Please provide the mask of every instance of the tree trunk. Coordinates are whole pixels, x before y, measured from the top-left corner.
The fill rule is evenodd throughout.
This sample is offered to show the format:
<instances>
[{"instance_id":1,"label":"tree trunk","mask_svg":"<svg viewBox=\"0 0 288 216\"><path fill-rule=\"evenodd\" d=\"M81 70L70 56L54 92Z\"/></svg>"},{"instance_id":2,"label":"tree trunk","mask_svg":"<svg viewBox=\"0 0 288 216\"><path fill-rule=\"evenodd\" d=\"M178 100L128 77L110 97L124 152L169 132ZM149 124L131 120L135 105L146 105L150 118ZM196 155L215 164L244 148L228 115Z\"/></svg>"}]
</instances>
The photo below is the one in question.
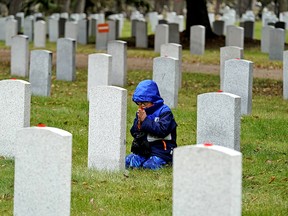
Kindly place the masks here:
<instances>
[{"instance_id":1,"label":"tree trunk","mask_svg":"<svg viewBox=\"0 0 288 216\"><path fill-rule=\"evenodd\" d=\"M9 4L9 15L16 15L17 12L21 12L20 11L22 8L22 0L11 0Z\"/></svg>"},{"instance_id":2,"label":"tree trunk","mask_svg":"<svg viewBox=\"0 0 288 216\"><path fill-rule=\"evenodd\" d=\"M283 12L288 11L288 4L287 0L279 0L279 12Z\"/></svg>"},{"instance_id":3,"label":"tree trunk","mask_svg":"<svg viewBox=\"0 0 288 216\"><path fill-rule=\"evenodd\" d=\"M174 0L173 11L174 11L178 14L176 15L183 15L184 4L184 0Z\"/></svg>"},{"instance_id":4,"label":"tree trunk","mask_svg":"<svg viewBox=\"0 0 288 216\"><path fill-rule=\"evenodd\" d=\"M69 14L70 10L70 5L71 1L69 0L58 0L58 4L60 8L61 12L61 13L66 12L68 12Z\"/></svg>"},{"instance_id":5,"label":"tree trunk","mask_svg":"<svg viewBox=\"0 0 288 216\"><path fill-rule=\"evenodd\" d=\"M115 12L120 13L123 11L122 0L115 0Z\"/></svg>"},{"instance_id":6,"label":"tree trunk","mask_svg":"<svg viewBox=\"0 0 288 216\"><path fill-rule=\"evenodd\" d=\"M75 11L77 13L84 13L85 12L85 8L86 0L78 0L77 3Z\"/></svg>"},{"instance_id":7,"label":"tree trunk","mask_svg":"<svg viewBox=\"0 0 288 216\"><path fill-rule=\"evenodd\" d=\"M205 27L206 29L206 38L210 38L215 37L215 35L212 30L209 19L207 7L206 2L206 0L198 0L196 1L186 0L187 11L186 24L186 35L189 39L190 33L190 27L196 25L201 25Z\"/></svg>"},{"instance_id":8,"label":"tree trunk","mask_svg":"<svg viewBox=\"0 0 288 216\"><path fill-rule=\"evenodd\" d=\"M221 0L216 0L215 9L215 15L218 15L220 12L220 8Z\"/></svg>"}]
</instances>

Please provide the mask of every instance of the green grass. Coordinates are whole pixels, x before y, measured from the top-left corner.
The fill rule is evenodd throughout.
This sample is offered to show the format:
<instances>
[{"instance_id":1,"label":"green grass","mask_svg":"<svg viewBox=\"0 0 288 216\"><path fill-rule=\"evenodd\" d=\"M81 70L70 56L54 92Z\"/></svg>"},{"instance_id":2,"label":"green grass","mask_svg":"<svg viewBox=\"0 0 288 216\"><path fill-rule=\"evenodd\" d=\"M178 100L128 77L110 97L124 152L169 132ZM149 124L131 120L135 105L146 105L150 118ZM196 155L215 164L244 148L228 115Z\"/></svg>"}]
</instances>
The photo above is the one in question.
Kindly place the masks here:
<instances>
[{"instance_id":1,"label":"green grass","mask_svg":"<svg viewBox=\"0 0 288 216\"><path fill-rule=\"evenodd\" d=\"M168 215L172 215L172 167L167 167L159 171L139 170L134 170L112 173L87 170L88 117L87 86L87 68L77 68L77 81L71 82L55 81L55 67L53 67L52 86L52 92L51 97L40 97L32 96L31 107L31 127L40 123L66 130L73 134L72 186L71 203L71 215ZM266 79L253 79L253 98L252 115L241 117L241 151L243 155L242 211L243 215L282 215L287 215L288 209L288 152L287 143L288 129L287 125L288 119L288 101L282 100L282 81L278 81ZM178 126L178 146L191 145L196 144L196 123L197 95L208 92L218 91L219 87L219 76L184 72L182 88L179 92L178 107L173 110ZM0 157L0 215L13 215L13 203L14 161ZM124 88L128 89L127 112L127 153L129 153L132 140L129 132L135 113L136 105L132 103L131 96L138 82L144 79L152 79L152 71L128 70L128 85ZM184 61L195 63L200 62L204 64L219 64L219 50L207 50L204 56L191 56L188 51L184 50ZM245 50L246 59L253 58L254 65L265 68L270 66L281 67L281 63L268 61L265 55L259 53L257 48ZM151 58L158 56L151 51L128 48L128 57ZM0 60L0 80L10 78L10 62L4 62ZM95 52L93 44L85 46L77 46L77 53L87 54ZM56 51L55 43L49 43L49 50ZM0 41L0 56L3 49L9 49Z\"/></svg>"}]
</instances>

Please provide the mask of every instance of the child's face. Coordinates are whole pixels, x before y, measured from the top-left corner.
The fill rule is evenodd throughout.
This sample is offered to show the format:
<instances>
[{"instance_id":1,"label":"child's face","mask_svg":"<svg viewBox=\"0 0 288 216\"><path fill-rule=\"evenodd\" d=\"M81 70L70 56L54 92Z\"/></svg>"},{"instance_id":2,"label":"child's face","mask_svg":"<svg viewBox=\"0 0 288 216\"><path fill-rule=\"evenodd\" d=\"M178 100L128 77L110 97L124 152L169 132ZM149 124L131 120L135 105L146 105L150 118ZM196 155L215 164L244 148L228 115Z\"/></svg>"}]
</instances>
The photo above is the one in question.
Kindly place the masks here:
<instances>
[{"instance_id":1,"label":"child's face","mask_svg":"<svg viewBox=\"0 0 288 216\"><path fill-rule=\"evenodd\" d=\"M136 104L140 107L138 108L146 109L144 108L148 108L154 105L153 104L152 102L138 102Z\"/></svg>"}]
</instances>

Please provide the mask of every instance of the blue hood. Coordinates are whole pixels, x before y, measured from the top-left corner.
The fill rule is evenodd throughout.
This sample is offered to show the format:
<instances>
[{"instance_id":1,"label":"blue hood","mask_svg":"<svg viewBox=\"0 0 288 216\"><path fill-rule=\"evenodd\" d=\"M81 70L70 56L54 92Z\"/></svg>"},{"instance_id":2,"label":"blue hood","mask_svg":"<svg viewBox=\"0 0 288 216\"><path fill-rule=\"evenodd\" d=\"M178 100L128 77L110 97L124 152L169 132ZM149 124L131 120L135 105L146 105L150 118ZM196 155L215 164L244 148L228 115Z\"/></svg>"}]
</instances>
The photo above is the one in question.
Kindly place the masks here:
<instances>
[{"instance_id":1,"label":"blue hood","mask_svg":"<svg viewBox=\"0 0 288 216\"><path fill-rule=\"evenodd\" d=\"M157 82L155 82L151 80L144 80L140 82L136 88L134 93L132 99L134 102L142 102L147 101L151 102L155 104L158 103L162 103L164 102L160 95L158 87L156 83Z\"/></svg>"}]
</instances>

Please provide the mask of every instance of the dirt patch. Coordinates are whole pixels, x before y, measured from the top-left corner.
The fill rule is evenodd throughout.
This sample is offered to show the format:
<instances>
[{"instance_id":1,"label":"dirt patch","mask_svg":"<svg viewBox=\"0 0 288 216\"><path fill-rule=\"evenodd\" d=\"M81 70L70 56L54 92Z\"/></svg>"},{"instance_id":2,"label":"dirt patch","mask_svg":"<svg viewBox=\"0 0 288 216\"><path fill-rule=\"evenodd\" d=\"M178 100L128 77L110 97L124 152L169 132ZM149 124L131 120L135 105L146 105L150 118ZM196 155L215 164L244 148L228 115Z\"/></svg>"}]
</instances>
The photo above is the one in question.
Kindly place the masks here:
<instances>
[{"instance_id":1,"label":"dirt patch","mask_svg":"<svg viewBox=\"0 0 288 216\"><path fill-rule=\"evenodd\" d=\"M203 64L199 63L193 63L183 62L182 65L182 72L201 73L219 75L220 65ZM141 70L152 71L153 67L153 59L146 58L132 57L128 57L127 60L127 66L128 70ZM258 68L254 67L253 74L254 78L263 78L279 80L283 80L283 73L282 69L268 69ZM76 68L88 68L88 54L77 54L76 61ZM7 64L10 62L10 50L0 50L0 62ZM56 56L57 55L53 54L53 64L55 65L56 60Z\"/></svg>"}]
</instances>

